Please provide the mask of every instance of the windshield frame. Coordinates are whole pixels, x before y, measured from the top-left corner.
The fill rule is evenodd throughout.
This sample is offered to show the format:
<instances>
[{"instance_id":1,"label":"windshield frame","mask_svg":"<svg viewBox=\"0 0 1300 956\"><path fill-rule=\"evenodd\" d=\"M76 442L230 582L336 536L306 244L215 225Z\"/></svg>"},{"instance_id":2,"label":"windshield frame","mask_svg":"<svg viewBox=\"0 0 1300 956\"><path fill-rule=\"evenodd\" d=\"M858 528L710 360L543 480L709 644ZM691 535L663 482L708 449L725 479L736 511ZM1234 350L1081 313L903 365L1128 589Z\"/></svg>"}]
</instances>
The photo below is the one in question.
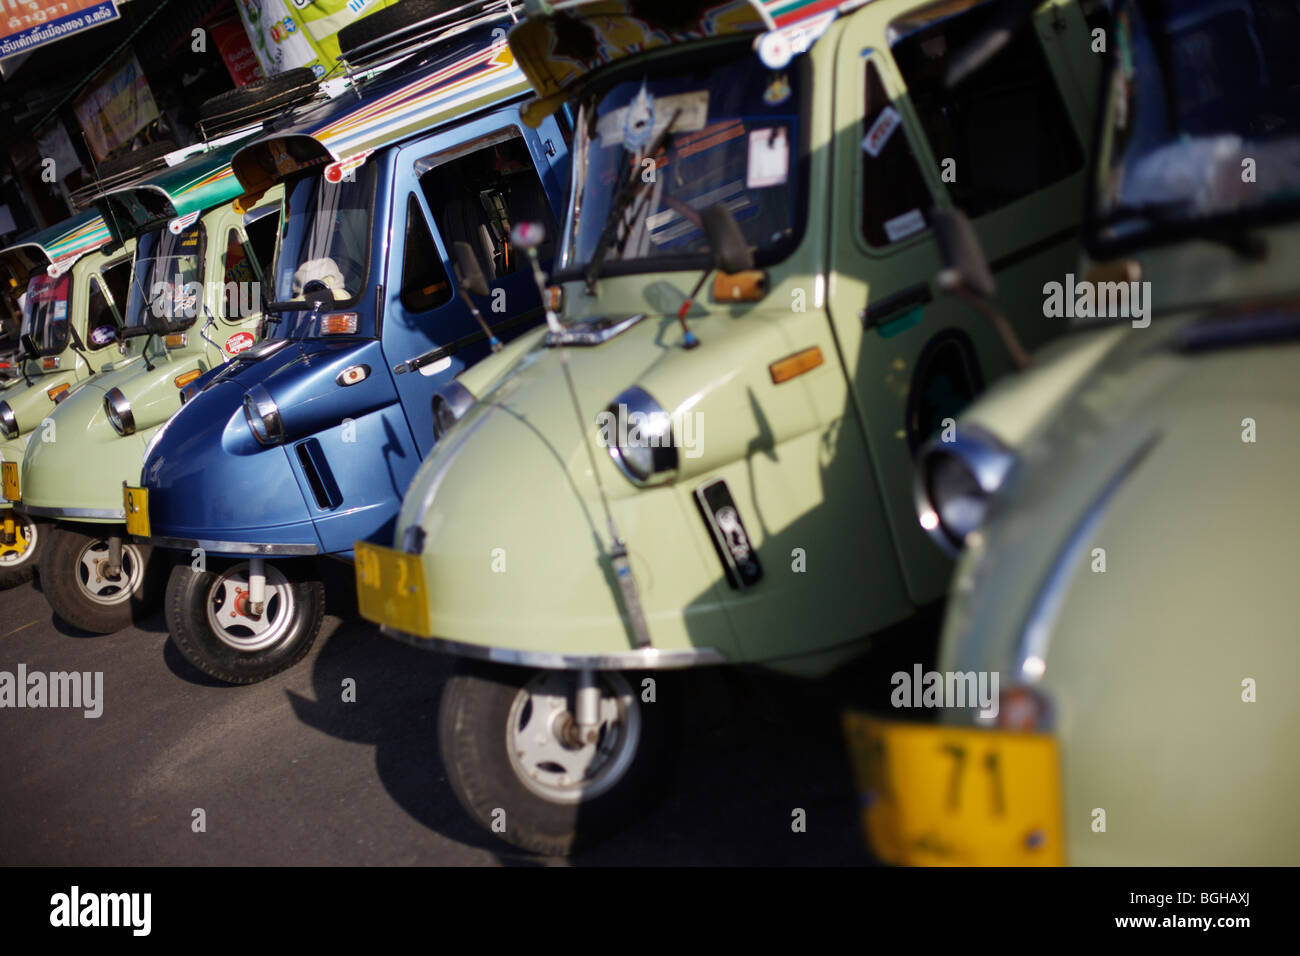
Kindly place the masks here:
<instances>
[{"instance_id":1,"label":"windshield frame","mask_svg":"<svg viewBox=\"0 0 1300 956\"><path fill-rule=\"evenodd\" d=\"M583 112L588 101L605 96L613 87L653 73L657 77L676 76L675 67L686 61L697 65L705 57L738 62L746 55L761 63L749 34L742 37L729 36L693 42L666 57L661 50L621 60L581 83L568 100L574 108L574 138L570 178L561 241L556 250L557 265L550 279L555 283L585 281L591 259L570 265L565 259L573 239L574 216L582 201L578 189L579 179L588 173L578 152L579 124L588 122ZM791 177L795 201L795 215L790 234L779 242L754 251L755 268L769 267L787 259L802 243L808 227L810 192L811 117L814 79L810 55L805 53L796 55L782 71L793 74L794 109L799 127ZM708 252L633 259L608 258L608 252L598 271L602 277L712 270L716 263Z\"/></svg>"},{"instance_id":2,"label":"windshield frame","mask_svg":"<svg viewBox=\"0 0 1300 956\"><path fill-rule=\"evenodd\" d=\"M314 315L313 303L303 299L278 299L281 271L291 247L294 257L300 256L308 227L306 210L299 212L293 208L293 196L300 186L314 179L324 182L324 169L314 168L285 181L285 195L280 228L281 232L272 267L273 301L265 302L262 311L268 316L272 332L265 338L302 337L315 337L309 327L295 333L303 325L301 314ZM365 205L369 227L366 231L366 245L360 262L364 270L355 295L345 300L333 300L321 314L354 310L364 301L374 269L373 259L377 216L376 209L382 172L382 153L377 152L356 169L358 174L365 170L370 179L369 190ZM295 244L288 241L290 229L294 228L295 220L302 220L302 241ZM314 214L317 193L313 191L311 208ZM297 262L293 268L300 268L303 263Z\"/></svg>"},{"instance_id":3,"label":"windshield frame","mask_svg":"<svg viewBox=\"0 0 1300 956\"><path fill-rule=\"evenodd\" d=\"M162 257L156 254L145 256L140 255L140 249L150 235L158 235L160 242L167 237L163 234L170 232L168 225L144 231L137 238L136 252L133 257L126 304L122 311L123 324L119 334L123 342L133 337L150 334L163 335L188 330L206 309L206 286L208 241L206 224L201 216L189 229L199 230L198 276L194 281L199 284L195 315L187 319L176 320L152 314L150 291L140 286L138 271L144 263L155 263ZM143 323L136 325L131 323L134 312L129 306L137 290L142 300L142 307L146 313ZM176 259L179 255L169 255L167 259Z\"/></svg>"},{"instance_id":4,"label":"windshield frame","mask_svg":"<svg viewBox=\"0 0 1300 956\"><path fill-rule=\"evenodd\" d=\"M1173 245L1200 238L1230 237L1234 242L1251 229L1277 224L1300 217L1300 194L1289 200L1271 199L1266 202L1206 215L1162 219L1147 214L1148 225L1122 235L1108 235L1108 227L1125 218L1141 218L1144 214L1141 207L1118 203L1102 213L1099 205L1102 178L1117 167L1113 135L1115 102L1121 88L1118 78L1124 68L1124 54L1118 41L1108 45L1100 77L1101 92L1095 118L1091 152L1086 177L1081 243L1089 256L1098 261L1116 259L1136 251ZM1145 5L1137 0L1119 0L1109 19L1111 36L1118 38L1121 12L1130 14L1127 30L1131 34L1140 30L1148 43L1153 42ZM1168 65L1166 56L1160 56L1160 87L1169 100Z\"/></svg>"},{"instance_id":5,"label":"windshield frame","mask_svg":"<svg viewBox=\"0 0 1300 956\"><path fill-rule=\"evenodd\" d=\"M27 289L19 327L20 340L23 335L29 335L37 350L34 355L28 352L26 358L43 358L60 356L71 347L72 340L71 325L73 315L75 283L71 268L54 277L43 271L32 273L28 278ZM63 319L54 321L63 323L64 330L62 346L45 345L37 335L34 321L29 329L29 310L34 308L31 292L32 284L42 279L52 287L65 282L67 290L64 300L65 310Z\"/></svg>"}]
</instances>

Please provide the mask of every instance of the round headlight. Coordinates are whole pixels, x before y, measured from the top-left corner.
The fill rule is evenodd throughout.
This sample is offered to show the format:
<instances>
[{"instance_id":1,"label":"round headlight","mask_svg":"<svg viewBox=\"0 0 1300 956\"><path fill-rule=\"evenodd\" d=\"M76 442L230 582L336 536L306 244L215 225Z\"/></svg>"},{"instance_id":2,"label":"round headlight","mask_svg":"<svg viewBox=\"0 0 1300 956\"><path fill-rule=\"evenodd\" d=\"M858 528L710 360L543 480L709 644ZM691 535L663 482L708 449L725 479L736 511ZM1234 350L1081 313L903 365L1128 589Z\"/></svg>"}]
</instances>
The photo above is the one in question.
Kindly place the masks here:
<instances>
[{"instance_id":1,"label":"round headlight","mask_svg":"<svg viewBox=\"0 0 1300 956\"><path fill-rule=\"evenodd\" d=\"M641 388L633 387L622 392L599 418L601 436L608 448L612 459L621 472L636 485L652 485L674 480L678 467L678 457L670 417L654 398Z\"/></svg>"},{"instance_id":2,"label":"round headlight","mask_svg":"<svg viewBox=\"0 0 1300 956\"><path fill-rule=\"evenodd\" d=\"M0 401L0 434L7 440L11 440L17 438L20 433L16 417L10 406L6 402Z\"/></svg>"},{"instance_id":3,"label":"round headlight","mask_svg":"<svg viewBox=\"0 0 1300 956\"><path fill-rule=\"evenodd\" d=\"M283 441L283 429L278 407L265 388L259 384L251 387L246 394L244 400L244 410L251 430L256 440L263 445L274 445Z\"/></svg>"},{"instance_id":4,"label":"round headlight","mask_svg":"<svg viewBox=\"0 0 1300 956\"><path fill-rule=\"evenodd\" d=\"M135 422L129 403L118 388L112 388L106 394L104 400L105 411L110 423L121 436L129 436L135 432Z\"/></svg>"},{"instance_id":5,"label":"round headlight","mask_svg":"<svg viewBox=\"0 0 1300 956\"><path fill-rule=\"evenodd\" d=\"M990 499L1002 484L1015 460L1014 455L990 434L976 427L958 425L952 441L933 439L921 449L914 478L914 493L916 508L921 526L944 551L952 555L960 551L968 535L982 525Z\"/></svg>"}]
</instances>

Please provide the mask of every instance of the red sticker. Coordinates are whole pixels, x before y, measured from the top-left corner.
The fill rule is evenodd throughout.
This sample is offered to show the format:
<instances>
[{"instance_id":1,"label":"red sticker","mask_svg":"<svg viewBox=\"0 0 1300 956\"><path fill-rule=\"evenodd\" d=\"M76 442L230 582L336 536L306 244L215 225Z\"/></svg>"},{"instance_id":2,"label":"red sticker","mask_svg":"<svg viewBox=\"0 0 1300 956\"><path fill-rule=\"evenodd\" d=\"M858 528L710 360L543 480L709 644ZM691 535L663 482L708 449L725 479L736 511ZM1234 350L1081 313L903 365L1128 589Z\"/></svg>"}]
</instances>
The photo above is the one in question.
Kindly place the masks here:
<instances>
[{"instance_id":1,"label":"red sticker","mask_svg":"<svg viewBox=\"0 0 1300 956\"><path fill-rule=\"evenodd\" d=\"M233 355L248 349L252 347L254 343L254 337L251 332L243 331L235 334L229 337L225 344L225 349L229 354Z\"/></svg>"}]
</instances>

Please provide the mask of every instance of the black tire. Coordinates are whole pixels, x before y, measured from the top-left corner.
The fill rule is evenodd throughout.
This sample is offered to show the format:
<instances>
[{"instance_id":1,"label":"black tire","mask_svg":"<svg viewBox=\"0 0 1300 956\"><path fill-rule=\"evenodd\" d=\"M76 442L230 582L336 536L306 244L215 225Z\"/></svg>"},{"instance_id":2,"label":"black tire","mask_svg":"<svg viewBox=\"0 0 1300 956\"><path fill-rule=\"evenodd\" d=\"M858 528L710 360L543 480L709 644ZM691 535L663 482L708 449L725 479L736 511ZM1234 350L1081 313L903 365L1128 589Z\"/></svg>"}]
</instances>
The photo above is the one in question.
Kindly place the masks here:
<instances>
[{"instance_id":1,"label":"black tire","mask_svg":"<svg viewBox=\"0 0 1300 956\"><path fill-rule=\"evenodd\" d=\"M123 543L123 568L117 583L104 578L98 588L82 562L83 556L93 563L107 556L107 534L122 534L124 529L116 526L79 525L55 523L48 526L46 544L41 553L39 567L42 590L55 614L64 621L84 631L100 634L114 633L147 616L156 608L166 579L165 554L155 552L151 546L129 541ZM99 591L100 602L91 597L91 591Z\"/></svg>"},{"instance_id":2,"label":"black tire","mask_svg":"<svg viewBox=\"0 0 1300 956\"><path fill-rule=\"evenodd\" d=\"M32 579L38 567L41 554L48 540L49 524L33 518L14 512L12 516L17 526L17 531L26 542L25 546L16 539L12 545L6 545L0 539L0 589L12 588ZM2 530L7 515L0 511L0 530Z\"/></svg>"},{"instance_id":3,"label":"black tire","mask_svg":"<svg viewBox=\"0 0 1300 956\"><path fill-rule=\"evenodd\" d=\"M380 9L341 28L337 34L340 50L345 59L358 47L391 34L400 29L464 5L464 0L402 0L394 5Z\"/></svg>"},{"instance_id":4,"label":"black tire","mask_svg":"<svg viewBox=\"0 0 1300 956\"><path fill-rule=\"evenodd\" d=\"M162 159L165 155L178 149L178 145L170 140L163 140L158 142L146 144L134 150L109 159L99 165L95 171L101 181L108 180L121 174L137 168L143 169L150 164Z\"/></svg>"},{"instance_id":5,"label":"black tire","mask_svg":"<svg viewBox=\"0 0 1300 956\"><path fill-rule=\"evenodd\" d=\"M679 724L679 711L672 693L666 694L663 675L657 676L657 702L642 704L640 675L598 675L605 690L611 677L623 679L631 690L632 704L639 710L640 726L628 766L599 795L570 804L546 798L526 785L508 750L508 726L515 700L531 682L546 675L572 679L571 672L544 672L463 662L459 673L448 681L441 698L439 734L443 763L454 794L472 817L497 836L520 848L548 856L563 856L598 842L635 819L659 797L670 777Z\"/></svg>"},{"instance_id":6,"label":"black tire","mask_svg":"<svg viewBox=\"0 0 1300 956\"><path fill-rule=\"evenodd\" d=\"M215 608L228 582L236 582L240 573L247 575L247 561L226 561L204 571L195 570L188 564L178 564L172 568L166 589L165 614L171 641L187 660L203 673L230 684L254 684L295 665L308 653L320 630L324 615L325 593L318 571L311 562L266 562L268 589L267 606L263 616L272 626L274 642L254 649L241 649L214 630L209 615L209 601L214 602L214 615L218 617L228 609L234 619L238 611L227 602ZM236 618L236 621L254 620L260 626L262 618ZM275 620L280 613L287 614L283 623ZM272 590L278 591L280 597L272 597ZM282 602L288 598L292 598L287 607Z\"/></svg>"},{"instance_id":7,"label":"black tire","mask_svg":"<svg viewBox=\"0 0 1300 956\"><path fill-rule=\"evenodd\" d=\"M254 110L260 113L270 113L310 95L318 88L318 81L310 68L300 66L222 93L205 100L199 107L198 114L201 122Z\"/></svg>"}]
</instances>

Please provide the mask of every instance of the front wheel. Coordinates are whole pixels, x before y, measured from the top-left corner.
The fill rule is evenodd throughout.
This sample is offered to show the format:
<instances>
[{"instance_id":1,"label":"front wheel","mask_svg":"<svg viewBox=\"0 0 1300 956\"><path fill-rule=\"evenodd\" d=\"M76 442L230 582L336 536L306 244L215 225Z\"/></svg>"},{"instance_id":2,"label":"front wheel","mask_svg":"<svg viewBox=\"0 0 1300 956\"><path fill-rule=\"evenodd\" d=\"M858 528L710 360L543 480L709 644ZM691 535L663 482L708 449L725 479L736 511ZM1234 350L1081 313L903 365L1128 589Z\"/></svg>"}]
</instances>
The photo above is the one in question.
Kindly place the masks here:
<instances>
[{"instance_id":1,"label":"front wheel","mask_svg":"<svg viewBox=\"0 0 1300 956\"><path fill-rule=\"evenodd\" d=\"M535 671L470 665L449 681L443 691L439 728L442 757L452 789L466 810L485 827L513 845L544 855L567 855L627 825L655 799L665 783L676 730L676 709L670 695L650 694L618 672L597 672L596 681L600 694L595 731L582 735L575 720L578 673L566 671Z\"/></svg>"},{"instance_id":2,"label":"front wheel","mask_svg":"<svg viewBox=\"0 0 1300 956\"><path fill-rule=\"evenodd\" d=\"M0 589L10 588L31 580L39 563L41 552L46 541L48 526L34 519L15 512L10 508L0 513Z\"/></svg>"},{"instance_id":3,"label":"front wheel","mask_svg":"<svg viewBox=\"0 0 1300 956\"><path fill-rule=\"evenodd\" d=\"M122 532L106 525L103 532L92 526L51 525L44 529L48 539L41 554L39 566L42 589L53 611L64 621L90 633L107 634L122 630L148 614L157 603L160 582L166 579L151 546L128 542L122 542L120 564L112 568L110 542L104 531Z\"/></svg>"},{"instance_id":4,"label":"front wheel","mask_svg":"<svg viewBox=\"0 0 1300 956\"><path fill-rule=\"evenodd\" d=\"M322 625L325 604L324 587L311 564L264 562L265 596L260 612L250 604L249 562L241 561L216 570L199 571L181 563L173 567L166 589L165 610L170 638L182 655L202 672L230 684L249 684L261 681L296 664L308 653Z\"/></svg>"}]
</instances>

